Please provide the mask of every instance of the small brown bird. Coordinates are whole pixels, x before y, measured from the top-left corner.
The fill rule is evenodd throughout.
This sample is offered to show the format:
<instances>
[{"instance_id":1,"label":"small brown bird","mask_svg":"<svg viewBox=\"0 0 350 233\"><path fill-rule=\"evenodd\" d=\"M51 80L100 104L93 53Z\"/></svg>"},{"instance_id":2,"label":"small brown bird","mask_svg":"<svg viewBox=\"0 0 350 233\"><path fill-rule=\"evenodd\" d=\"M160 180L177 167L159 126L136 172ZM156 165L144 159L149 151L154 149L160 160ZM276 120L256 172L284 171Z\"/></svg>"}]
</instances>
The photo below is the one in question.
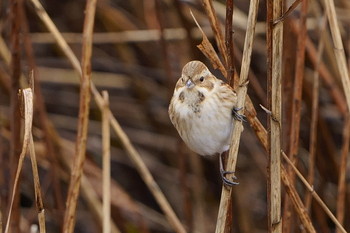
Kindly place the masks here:
<instances>
[{"instance_id":1,"label":"small brown bird","mask_svg":"<svg viewBox=\"0 0 350 233\"><path fill-rule=\"evenodd\" d=\"M223 169L221 154L229 149L230 145L230 138L233 128L232 119L243 121L243 116L237 113L238 109L236 108L237 96L233 89L226 83L216 78L202 62L198 61L191 61L184 66L181 76L176 84L173 96L170 103L168 111L171 121L177 130L180 136L189 148L193 151L201 155L206 156L220 154L220 171L224 184L231 185L239 184L226 178L225 175L232 173Z\"/></svg>"}]
</instances>

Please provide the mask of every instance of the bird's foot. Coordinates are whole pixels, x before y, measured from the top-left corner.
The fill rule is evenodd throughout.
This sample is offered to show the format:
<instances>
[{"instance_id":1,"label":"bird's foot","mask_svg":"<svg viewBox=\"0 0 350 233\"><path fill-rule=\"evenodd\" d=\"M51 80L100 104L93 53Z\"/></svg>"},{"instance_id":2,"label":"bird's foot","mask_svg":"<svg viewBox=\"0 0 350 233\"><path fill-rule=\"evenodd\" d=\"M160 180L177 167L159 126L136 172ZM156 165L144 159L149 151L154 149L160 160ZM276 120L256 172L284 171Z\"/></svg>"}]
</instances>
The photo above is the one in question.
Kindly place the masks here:
<instances>
[{"instance_id":1,"label":"bird's foot","mask_svg":"<svg viewBox=\"0 0 350 233\"><path fill-rule=\"evenodd\" d=\"M220 154L219 162L220 164L220 172L222 180L225 185L230 186L238 185L240 183L231 180L227 178L226 177L227 174L233 174L231 178L234 180L238 179L237 178L234 174L236 173L233 171L228 171L224 170L223 165L223 160L222 156L224 155Z\"/></svg>"},{"instance_id":2,"label":"bird's foot","mask_svg":"<svg viewBox=\"0 0 350 233\"><path fill-rule=\"evenodd\" d=\"M225 177L227 176L224 175L229 174L233 174L231 177L233 180L237 180L237 178L234 174L235 172L231 171L226 171L222 169L220 169L221 176L222 180L225 185L230 186L238 185L239 183L240 182L236 182L231 180Z\"/></svg>"},{"instance_id":3,"label":"bird's foot","mask_svg":"<svg viewBox=\"0 0 350 233\"><path fill-rule=\"evenodd\" d=\"M232 110L232 114L235 119L239 121L245 122L246 120L245 121L245 116L241 114L240 114L237 112L243 109L243 107L237 108L238 107L234 107Z\"/></svg>"}]
</instances>

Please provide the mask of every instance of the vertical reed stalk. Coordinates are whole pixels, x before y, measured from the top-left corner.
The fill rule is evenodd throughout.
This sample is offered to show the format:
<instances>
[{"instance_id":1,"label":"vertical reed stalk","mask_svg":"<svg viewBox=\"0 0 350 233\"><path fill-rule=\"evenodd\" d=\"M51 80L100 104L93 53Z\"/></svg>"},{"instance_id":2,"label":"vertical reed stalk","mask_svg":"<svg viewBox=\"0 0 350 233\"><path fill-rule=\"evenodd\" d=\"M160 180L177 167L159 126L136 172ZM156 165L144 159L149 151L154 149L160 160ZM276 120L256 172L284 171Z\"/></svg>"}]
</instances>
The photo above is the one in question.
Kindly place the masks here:
<instances>
[{"instance_id":1,"label":"vertical reed stalk","mask_svg":"<svg viewBox=\"0 0 350 233\"><path fill-rule=\"evenodd\" d=\"M270 101L269 105L271 108L270 123L269 123L271 130L270 129L269 148L269 166L268 195L269 211L268 228L269 232L278 233L282 232L281 205L281 163L280 159L281 149L282 99L281 91L282 75L282 60L283 38L283 22L273 25L272 22L281 17L283 10L283 1L279 0L268 4L272 7L270 15L271 15L273 21L267 22L269 25L268 48L269 66L268 70L271 71L268 73L269 85Z\"/></svg>"},{"instance_id":2,"label":"vertical reed stalk","mask_svg":"<svg viewBox=\"0 0 350 233\"><path fill-rule=\"evenodd\" d=\"M110 139L109 108L109 99L107 90L102 92L104 103L102 111L102 136L103 154L102 158L103 164L103 217L103 233L111 233L111 220L110 222L111 214L111 190L110 185L111 187L110 160Z\"/></svg>"},{"instance_id":3,"label":"vertical reed stalk","mask_svg":"<svg viewBox=\"0 0 350 233\"><path fill-rule=\"evenodd\" d=\"M70 233L74 232L76 209L83 170L83 165L85 160L86 146L89 117L90 94L91 72L92 39L96 5L96 0L88 0L86 6L86 13L83 34L82 57L82 74L81 79L79 120L78 127L78 132L75 151L75 157L68 194L64 219L63 228L63 233Z\"/></svg>"},{"instance_id":4,"label":"vertical reed stalk","mask_svg":"<svg viewBox=\"0 0 350 233\"><path fill-rule=\"evenodd\" d=\"M10 37L11 55L10 63L11 77L10 106L10 126L11 130L10 153L10 185L14 184L15 177L17 165L21 151L20 132L21 126L20 107L20 103L18 97L18 92L20 87L21 65L20 59L21 55L20 48L20 4L22 4L22 0L9 0L10 8L10 19L11 27L10 31L11 33ZM11 230L14 233L19 233L20 218L19 197L18 192L14 198L14 202L11 211L13 215L12 217ZM13 191L11 186L9 186L10 194L15 192Z\"/></svg>"},{"instance_id":5,"label":"vertical reed stalk","mask_svg":"<svg viewBox=\"0 0 350 233\"><path fill-rule=\"evenodd\" d=\"M241 71L237 93L238 93L238 101L237 106L238 108L243 107L246 100L248 77L253 43L258 10L259 2L258 0L252 0L250 4L246 36L245 38L243 54ZM227 187L223 186L221 196L216 228L216 233L221 233L225 232L228 227L228 222L232 222L229 218L230 214L228 213L231 201L232 187ZM231 140L231 145L228 158L226 170L231 171L235 171L241 133L243 129L242 122L234 121L234 129L232 133Z\"/></svg>"},{"instance_id":6,"label":"vertical reed stalk","mask_svg":"<svg viewBox=\"0 0 350 233\"><path fill-rule=\"evenodd\" d=\"M306 21L308 6L308 1L302 1L301 12L301 16L299 22L299 32L298 36L296 57L295 72L293 88L292 104L290 133L288 153L292 161L296 164L298 160L297 157L299 146L299 137L301 113L302 94L303 80L304 74L305 52L305 42L307 33L306 26ZM284 221L284 227L283 231L287 233L292 231L293 219L293 212L290 204L290 200L287 198L284 203L284 213L283 217ZM294 183L295 179L295 175L292 169L288 168L288 171L290 175L291 182Z\"/></svg>"}]
</instances>

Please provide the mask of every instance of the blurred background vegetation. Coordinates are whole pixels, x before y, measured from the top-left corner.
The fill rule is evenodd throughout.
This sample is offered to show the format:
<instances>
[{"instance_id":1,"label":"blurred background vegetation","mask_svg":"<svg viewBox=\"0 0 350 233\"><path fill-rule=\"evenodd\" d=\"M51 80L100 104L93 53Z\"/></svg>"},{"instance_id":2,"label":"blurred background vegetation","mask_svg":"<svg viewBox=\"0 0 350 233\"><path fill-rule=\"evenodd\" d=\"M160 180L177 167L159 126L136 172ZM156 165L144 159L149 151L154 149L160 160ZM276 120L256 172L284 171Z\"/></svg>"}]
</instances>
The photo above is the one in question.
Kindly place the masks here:
<instances>
[{"instance_id":1,"label":"blurred background vegetation","mask_svg":"<svg viewBox=\"0 0 350 233\"><path fill-rule=\"evenodd\" d=\"M222 184L219 173L218 158L203 158L189 151L177 134L168 117L167 110L174 86L181 73L183 65L194 59L204 61L217 77L224 78L218 71L214 70L196 46L203 39L190 14L190 8L211 42L216 46L207 16L200 0L98 0L95 19L92 64L92 80L99 91L108 90L110 97L110 109L136 148L188 232L214 232L217 216ZM11 137L14 105L12 101L17 95L17 90L12 79L15 75L22 74L20 87L27 87L29 72L33 69L37 82L33 131L46 217L47 232L61 232L70 173L67 163L73 163L79 111L79 76L40 19L30 0L9 1L0 2L1 57L0 64L0 205L3 230L7 218L10 194L19 153L11 147ZM308 178L310 147L315 149L314 188L333 213L337 213L337 201L339 197L339 174L349 170L349 165L342 169L342 153L348 156L346 133L349 127L345 124L348 114L340 77L333 53L333 45L325 15L324 2L319 0L310 0L306 23L307 35L302 86L302 98L299 103L301 108L297 167ZM123 232L173 232L157 203L142 180L116 135L112 132L111 139L112 193L111 197L113 222ZM240 184L233 189L233 232L267 232L267 155L248 123L244 123L245 130L242 135L236 175ZM93 208L95 202L101 203L102 193L102 170L101 113L93 99L91 105L86 158L84 169L86 181L82 183L77 212L76 232L101 232L101 222ZM283 101L283 147L287 153L290 146L292 97L297 57L297 44L301 12L298 6L284 22ZM258 105L267 106L266 87L266 2L262 0L260 5L249 80L248 92L258 112L258 117L265 126L267 120L266 114ZM85 1L45 0L43 6L77 57L81 59ZM25 161L19 186L20 196L14 210L12 232L34 232L37 219L31 164L28 157ZM249 1L235 1L233 27L235 64L239 73L248 12ZM350 5L348 0L335 0L342 37L350 68ZM316 202L312 201L309 210L312 221L318 232L335 232L335 226ZM315 74L320 77L317 117L316 128L311 128ZM345 220L350 218L350 190L349 185L342 192L345 196L343 213ZM224 26L225 14L225 1L214 1L213 5L220 21ZM292 210L290 232L303 232L298 219ZM294 185L304 200L307 192L297 178ZM317 138L314 146L310 146L310 135L316 132ZM19 4L19 13L14 15L13 4ZM321 61L317 61L317 52L322 49ZM5 59L10 55L6 51L12 52L12 63ZM345 229L350 230L350 221L345 221ZM285 8L291 5L292 1L286 1ZM346 183L350 180L348 171Z\"/></svg>"}]
</instances>

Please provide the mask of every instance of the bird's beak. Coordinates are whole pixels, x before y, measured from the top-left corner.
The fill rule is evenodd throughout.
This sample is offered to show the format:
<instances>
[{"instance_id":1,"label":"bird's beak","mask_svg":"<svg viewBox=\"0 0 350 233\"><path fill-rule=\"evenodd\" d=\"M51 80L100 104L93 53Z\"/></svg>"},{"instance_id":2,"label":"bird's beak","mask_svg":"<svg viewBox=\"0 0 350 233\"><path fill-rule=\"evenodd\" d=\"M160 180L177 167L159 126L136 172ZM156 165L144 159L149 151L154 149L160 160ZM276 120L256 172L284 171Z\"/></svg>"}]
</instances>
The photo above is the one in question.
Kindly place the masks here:
<instances>
[{"instance_id":1,"label":"bird's beak","mask_svg":"<svg viewBox=\"0 0 350 233\"><path fill-rule=\"evenodd\" d=\"M186 83L186 87L191 89L191 87L192 89L195 85L191 79L189 78Z\"/></svg>"}]
</instances>

